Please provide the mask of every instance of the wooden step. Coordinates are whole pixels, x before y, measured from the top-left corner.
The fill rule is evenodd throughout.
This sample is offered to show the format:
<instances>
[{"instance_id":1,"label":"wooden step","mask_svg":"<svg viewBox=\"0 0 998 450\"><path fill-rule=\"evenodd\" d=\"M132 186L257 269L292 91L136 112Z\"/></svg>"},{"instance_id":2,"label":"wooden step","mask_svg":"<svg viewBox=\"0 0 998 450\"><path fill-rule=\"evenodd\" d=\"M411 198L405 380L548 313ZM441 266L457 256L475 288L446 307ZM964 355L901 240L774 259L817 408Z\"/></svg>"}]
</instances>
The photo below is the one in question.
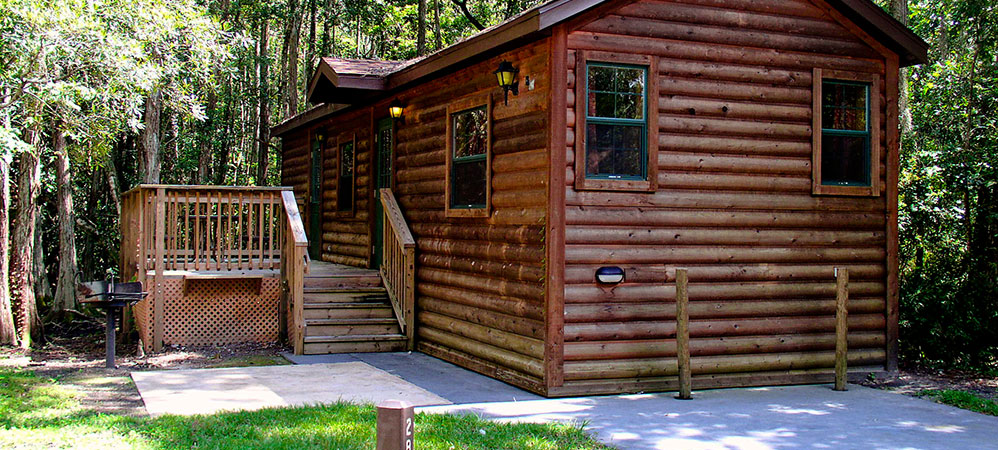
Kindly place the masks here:
<instances>
[{"instance_id":1,"label":"wooden step","mask_svg":"<svg viewBox=\"0 0 998 450\"><path fill-rule=\"evenodd\" d=\"M401 332L398 322L395 318L336 318L332 319L305 319L305 338L315 336L333 336L337 337L362 335L366 336L399 334Z\"/></svg>"},{"instance_id":2,"label":"wooden step","mask_svg":"<svg viewBox=\"0 0 998 450\"><path fill-rule=\"evenodd\" d=\"M304 354L358 353L375 352L392 352L405 351L407 343L405 337L401 335L380 335L376 336L357 336L335 337L320 336L306 337L303 350Z\"/></svg>"},{"instance_id":3,"label":"wooden step","mask_svg":"<svg viewBox=\"0 0 998 450\"><path fill-rule=\"evenodd\" d=\"M303 295L304 305L315 304L343 303L358 302L387 302L387 292L383 289L369 289L365 290L306 290Z\"/></svg>"},{"instance_id":4,"label":"wooden step","mask_svg":"<svg viewBox=\"0 0 998 450\"><path fill-rule=\"evenodd\" d=\"M307 288L315 287L338 288L355 288L378 287L382 285L381 277L375 274L374 276L367 275L333 276L305 276L303 285Z\"/></svg>"},{"instance_id":5,"label":"wooden step","mask_svg":"<svg viewBox=\"0 0 998 450\"><path fill-rule=\"evenodd\" d=\"M357 302L353 303L333 303L305 304L303 312L305 319L330 319L339 318L343 319L358 318L394 318L394 312L391 306L386 303L378 302Z\"/></svg>"}]
</instances>

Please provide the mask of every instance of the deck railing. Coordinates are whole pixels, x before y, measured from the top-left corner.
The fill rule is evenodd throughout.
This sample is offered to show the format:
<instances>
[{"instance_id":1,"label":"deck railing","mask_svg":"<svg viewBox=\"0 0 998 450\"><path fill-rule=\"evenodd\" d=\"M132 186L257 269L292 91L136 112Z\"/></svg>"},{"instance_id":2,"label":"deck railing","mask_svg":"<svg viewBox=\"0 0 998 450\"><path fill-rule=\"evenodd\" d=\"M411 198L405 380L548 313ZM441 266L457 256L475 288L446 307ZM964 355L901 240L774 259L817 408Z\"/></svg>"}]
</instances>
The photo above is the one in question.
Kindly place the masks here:
<instances>
[{"instance_id":1,"label":"deck railing","mask_svg":"<svg viewBox=\"0 0 998 450\"><path fill-rule=\"evenodd\" d=\"M384 283L400 326L408 339L408 349L412 349L415 335L413 327L414 317L415 242L391 189L384 188L379 190L382 207L383 233L383 247L380 273Z\"/></svg>"},{"instance_id":2,"label":"deck railing","mask_svg":"<svg viewBox=\"0 0 998 450\"><path fill-rule=\"evenodd\" d=\"M282 194L283 207L286 213L283 225L285 242L282 248L282 279L285 284L285 300L283 304L288 305L291 318L291 326L288 331L288 336L294 348L295 354L302 354L304 349L304 277L309 267L308 244L304 228L293 193L285 190Z\"/></svg>"},{"instance_id":3,"label":"deck railing","mask_svg":"<svg viewBox=\"0 0 998 450\"><path fill-rule=\"evenodd\" d=\"M152 275L154 284L149 289L152 293L154 317L162 311L161 284L165 271L220 272L281 270L282 280L288 290L285 304L292 308L292 313L300 313L302 285L307 263L307 242L291 189L286 187L247 187L168 185L140 185L122 195L121 224L122 238L121 257L121 275L123 279L144 281ZM153 320L153 349L158 351L162 343L162 329ZM298 338L294 329L291 337Z\"/></svg>"}]
</instances>

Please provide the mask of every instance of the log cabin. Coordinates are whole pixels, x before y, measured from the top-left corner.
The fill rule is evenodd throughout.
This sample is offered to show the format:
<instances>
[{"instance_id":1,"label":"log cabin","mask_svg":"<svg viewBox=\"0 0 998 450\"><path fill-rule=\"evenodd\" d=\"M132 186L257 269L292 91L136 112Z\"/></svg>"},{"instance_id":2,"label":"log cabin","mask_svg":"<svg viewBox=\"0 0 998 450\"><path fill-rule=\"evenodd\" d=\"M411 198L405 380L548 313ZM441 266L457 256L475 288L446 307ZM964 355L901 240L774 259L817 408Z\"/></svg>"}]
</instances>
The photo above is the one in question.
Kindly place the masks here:
<instances>
[{"instance_id":1,"label":"log cabin","mask_svg":"<svg viewBox=\"0 0 998 450\"><path fill-rule=\"evenodd\" d=\"M427 57L406 61L365 61L321 57L306 89L311 108L272 129L282 142L282 184L291 187L303 220L311 260L358 272L323 286L305 283L302 304L287 304L288 328L297 353L417 350L546 396L677 390L676 268L688 269L689 359L695 388L811 383L831 381L835 347L836 267L849 270L848 363L853 372L896 370L898 334L898 68L926 62L927 44L869 0L552 0Z\"/></svg>"}]
</instances>

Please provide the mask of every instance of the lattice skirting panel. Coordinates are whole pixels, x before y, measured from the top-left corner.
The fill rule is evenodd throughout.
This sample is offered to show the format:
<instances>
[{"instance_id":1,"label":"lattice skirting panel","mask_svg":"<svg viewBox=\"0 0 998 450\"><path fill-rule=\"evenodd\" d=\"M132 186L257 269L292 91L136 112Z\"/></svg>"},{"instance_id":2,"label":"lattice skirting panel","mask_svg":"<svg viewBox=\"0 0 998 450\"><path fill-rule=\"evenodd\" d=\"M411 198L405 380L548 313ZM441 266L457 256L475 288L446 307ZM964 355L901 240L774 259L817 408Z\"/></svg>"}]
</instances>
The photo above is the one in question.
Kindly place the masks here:
<instances>
[{"instance_id":1,"label":"lattice skirting panel","mask_svg":"<svg viewBox=\"0 0 998 450\"><path fill-rule=\"evenodd\" d=\"M278 278L238 279L172 279L164 281L163 330L163 344L188 346L219 345L252 342L266 343L277 342L279 333L279 316L280 282ZM151 296L135 306L136 321L143 343L151 343L153 317ZM144 314L148 319L138 319L139 314Z\"/></svg>"},{"instance_id":2,"label":"lattice skirting panel","mask_svg":"<svg viewBox=\"0 0 998 450\"><path fill-rule=\"evenodd\" d=\"M135 326L138 332L140 341L143 345L146 351L151 351L152 333L152 301L150 296L134 305L132 309L133 318Z\"/></svg>"}]
</instances>

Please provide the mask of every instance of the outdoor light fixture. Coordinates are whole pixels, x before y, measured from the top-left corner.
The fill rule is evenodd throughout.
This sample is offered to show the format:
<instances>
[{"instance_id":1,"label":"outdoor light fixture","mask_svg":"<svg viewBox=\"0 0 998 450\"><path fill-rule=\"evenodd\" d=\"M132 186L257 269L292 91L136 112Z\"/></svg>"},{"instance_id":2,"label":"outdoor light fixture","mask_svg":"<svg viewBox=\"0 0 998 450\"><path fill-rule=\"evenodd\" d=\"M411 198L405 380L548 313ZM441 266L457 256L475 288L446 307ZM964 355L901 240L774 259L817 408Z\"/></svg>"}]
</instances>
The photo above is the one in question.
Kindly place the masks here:
<instances>
[{"instance_id":1,"label":"outdoor light fixture","mask_svg":"<svg viewBox=\"0 0 998 450\"><path fill-rule=\"evenodd\" d=\"M398 120L402 118L403 110L404 108L401 102L396 98L390 103L388 107L389 113L392 119Z\"/></svg>"},{"instance_id":2,"label":"outdoor light fixture","mask_svg":"<svg viewBox=\"0 0 998 450\"><path fill-rule=\"evenodd\" d=\"M510 62L503 60L499 65L498 69L493 73L496 75L499 86L504 89L504 104L508 106L508 97L510 90L514 95L518 95L518 83L515 79L519 69L514 68Z\"/></svg>"},{"instance_id":3,"label":"outdoor light fixture","mask_svg":"<svg viewBox=\"0 0 998 450\"><path fill-rule=\"evenodd\" d=\"M596 270L596 280L603 284L617 284L624 281L624 271L618 267L602 267Z\"/></svg>"},{"instance_id":4,"label":"outdoor light fixture","mask_svg":"<svg viewBox=\"0 0 998 450\"><path fill-rule=\"evenodd\" d=\"M324 143L325 139L325 135L323 133L319 132L320 133L316 133L315 136L316 141L320 144Z\"/></svg>"}]
</instances>

